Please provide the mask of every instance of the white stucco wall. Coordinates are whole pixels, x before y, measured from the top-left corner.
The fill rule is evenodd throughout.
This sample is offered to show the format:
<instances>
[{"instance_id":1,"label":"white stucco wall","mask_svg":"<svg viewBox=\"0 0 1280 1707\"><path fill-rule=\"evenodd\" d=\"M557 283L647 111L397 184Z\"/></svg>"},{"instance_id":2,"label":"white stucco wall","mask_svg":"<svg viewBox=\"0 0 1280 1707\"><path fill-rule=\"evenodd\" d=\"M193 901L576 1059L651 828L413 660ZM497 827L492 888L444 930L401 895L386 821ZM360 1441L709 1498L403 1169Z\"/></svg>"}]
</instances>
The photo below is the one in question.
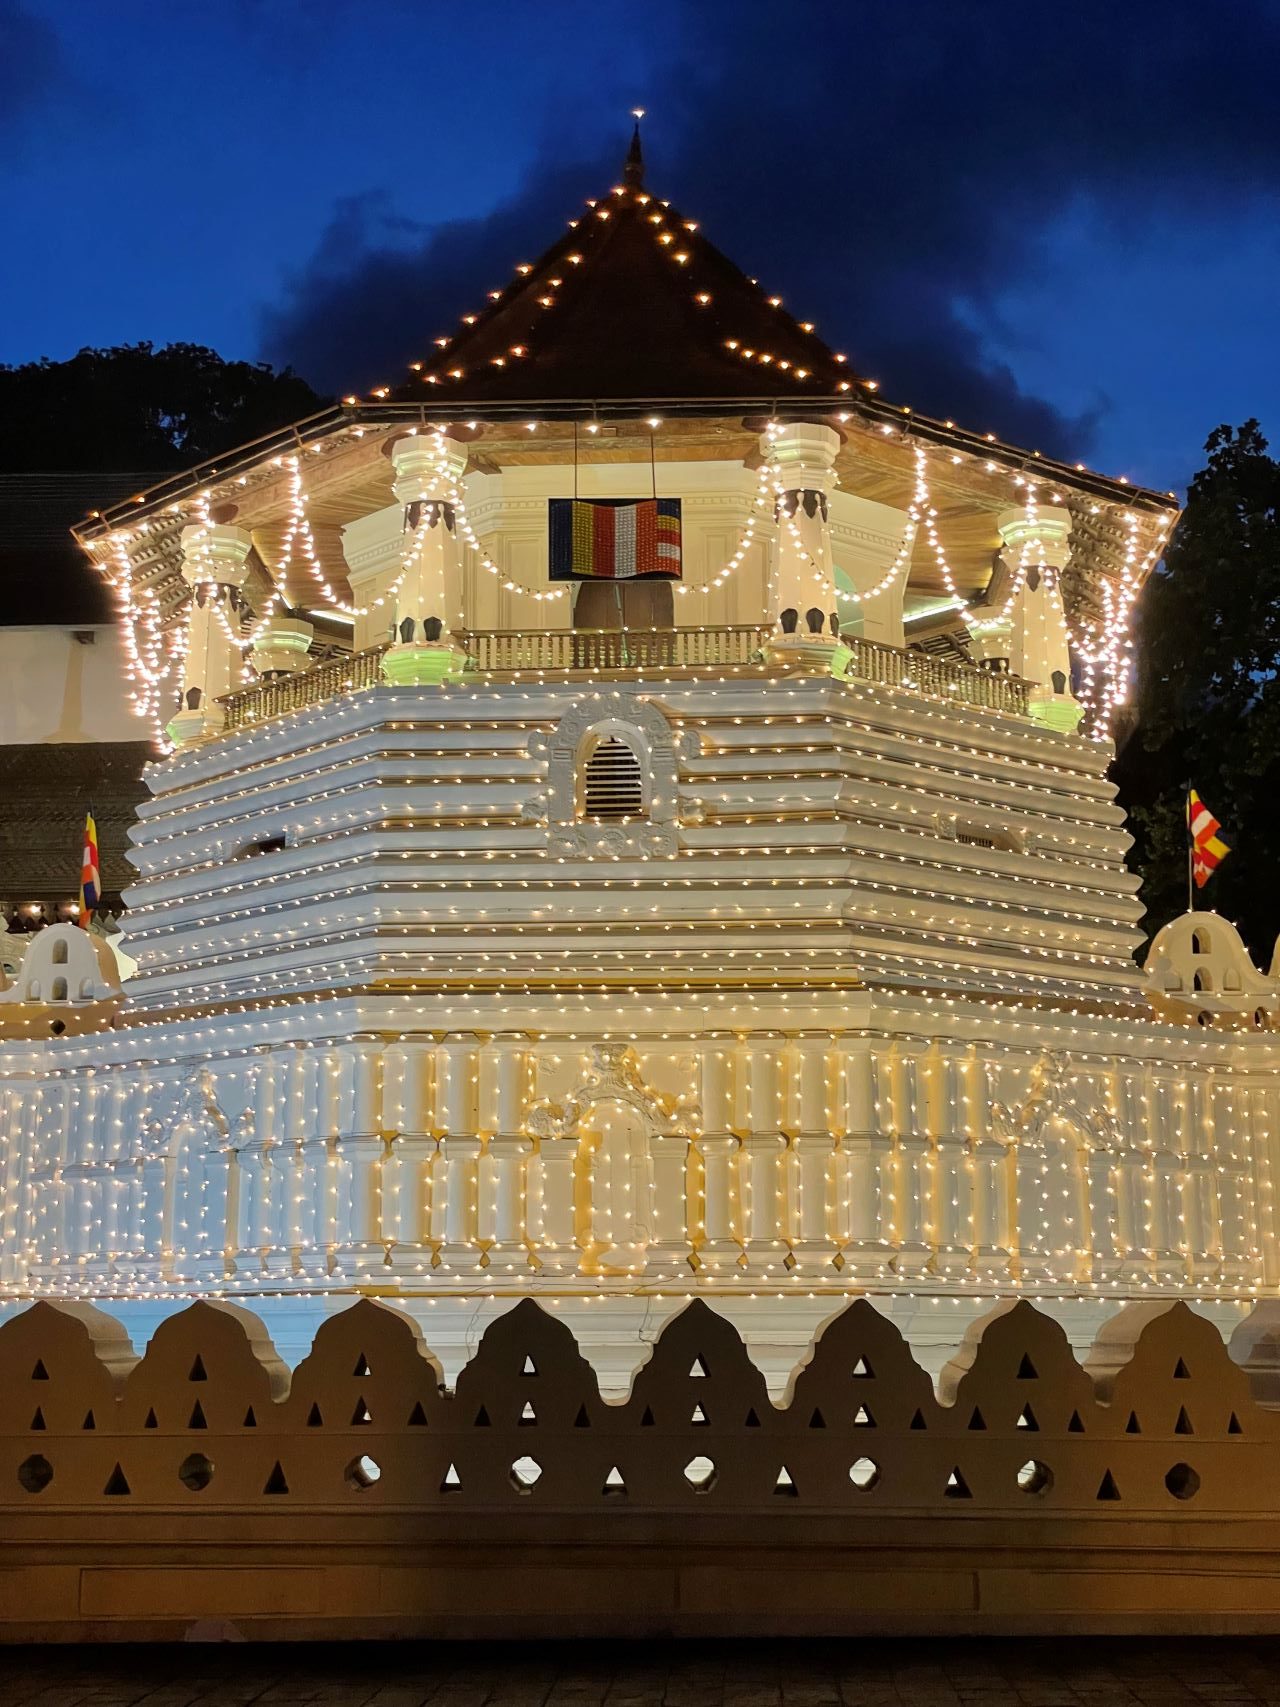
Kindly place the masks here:
<instances>
[{"instance_id":1,"label":"white stucco wall","mask_svg":"<svg viewBox=\"0 0 1280 1707\"><path fill-rule=\"evenodd\" d=\"M0 746L51 743L140 741L147 738L147 725L131 712L121 635L113 625L103 625L74 630L52 627L0 628ZM93 635L91 643L76 640L75 633Z\"/></svg>"}]
</instances>

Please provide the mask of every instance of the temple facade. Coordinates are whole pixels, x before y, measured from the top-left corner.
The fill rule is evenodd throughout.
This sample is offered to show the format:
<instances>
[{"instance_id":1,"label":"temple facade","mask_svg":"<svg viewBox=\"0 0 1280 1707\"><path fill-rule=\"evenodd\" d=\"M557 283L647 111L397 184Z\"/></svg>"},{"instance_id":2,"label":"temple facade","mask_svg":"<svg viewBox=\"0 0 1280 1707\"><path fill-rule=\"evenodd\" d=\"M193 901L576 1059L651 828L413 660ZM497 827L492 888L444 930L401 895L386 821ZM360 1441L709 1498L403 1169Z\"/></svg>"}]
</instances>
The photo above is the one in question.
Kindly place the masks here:
<instances>
[{"instance_id":1,"label":"temple facade","mask_svg":"<svg viewBox=\"0 0 1280 1707\"><path fill-rule=\"evenodd\" d=\"M1215 914L1170 926L1139 967L1142 908L1108 771L1110 718L1125 689L1128 611L1178 516L1174 500L882 401L874 384L646 187L637 145L620 182L391 385L89 520L78 535L116 597L137 708L160 742L133 833L124 945L138 970L126 984L50 964L0 988L0 1296L97 1298L142 1330L192 1296L251 1298L285 1352L309 1343L318 1316L374 1294L428 1320L434 1349L461 1362L483 1319L528 1294L561 1309L602 1371L625 1377L650 1334L692 1294L713 1297L769 1371L855 1294L911 1325L919 1356L1016 1291L1086 1338L1122 1299L1189 1295L1231 1324L1280 1276L1273 1195L1280 987Z\"/></svg>"}]
</instances>

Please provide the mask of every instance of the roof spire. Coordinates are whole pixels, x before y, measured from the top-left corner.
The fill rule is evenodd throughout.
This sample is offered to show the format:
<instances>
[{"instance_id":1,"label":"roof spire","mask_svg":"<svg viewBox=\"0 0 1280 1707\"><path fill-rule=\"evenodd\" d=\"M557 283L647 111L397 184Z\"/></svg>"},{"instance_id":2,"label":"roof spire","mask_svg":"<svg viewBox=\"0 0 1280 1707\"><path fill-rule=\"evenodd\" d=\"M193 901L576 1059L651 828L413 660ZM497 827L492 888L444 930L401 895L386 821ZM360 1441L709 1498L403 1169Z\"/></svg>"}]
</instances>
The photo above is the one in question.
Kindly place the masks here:
<instances>
[{"instance_id":1,"label":"roof spire","mask_svg":"<svg viewBox=\"0 0 1280 1707\"><path fill-rule=\"evenodd\" d=\"M632 110L635 123L632 140L624 163L623 180L628 187L634 190L643 189L644 173L644 166L641 146L639 121L643 118L645 109L638 107Z\"/></svg>"}]
</instances>

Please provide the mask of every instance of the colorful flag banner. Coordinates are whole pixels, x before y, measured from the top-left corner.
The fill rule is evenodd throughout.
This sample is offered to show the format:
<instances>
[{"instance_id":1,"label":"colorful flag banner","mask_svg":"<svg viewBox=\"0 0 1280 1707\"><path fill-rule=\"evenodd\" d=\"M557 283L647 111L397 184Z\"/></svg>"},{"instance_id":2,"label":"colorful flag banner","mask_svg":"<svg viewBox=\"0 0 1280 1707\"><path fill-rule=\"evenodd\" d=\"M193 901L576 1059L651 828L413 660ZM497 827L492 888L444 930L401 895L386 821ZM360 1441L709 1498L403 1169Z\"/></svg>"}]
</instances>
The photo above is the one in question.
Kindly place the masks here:
<instances>
[{"instance_id":1,"label":"colorful flag banner","mask_svg":"<svg viewBox=\"0 0 1280 1707\"><path fill-rule=\"evenodd\" d=\"M1192 875L1197 888L1202 888L1221 861L1230 851L1229 847L1219 836L1221 825L1204 804L1196 790L1191 789L1188 796L1187 825L1191 856Z\"/></svg>"},{"instance_id":2,"label":"colorful flag banner","mask_svg":"<svg viewBox=\"0 0 1280 1707\"><path fill-rule=\"evenodd\" d=\"M681 505L680 499L653 499L636 501L549 499L549 569L551 581L603 579L627 579L650 576L680 578L682 562Z\"/></svg>"},{"instance_id":3,"label":"colorful flag banner","mask_svg":"<svg viewBox=\"0 0 1280 1707\"><path fill-rule=\"evenodd\" d=\"M101 898L101 885L98 844L95 819L91 810L86 817L82 858L82 865L79 898L79 924L86 928L90 925Z\"/></svg>"}]
</instances>

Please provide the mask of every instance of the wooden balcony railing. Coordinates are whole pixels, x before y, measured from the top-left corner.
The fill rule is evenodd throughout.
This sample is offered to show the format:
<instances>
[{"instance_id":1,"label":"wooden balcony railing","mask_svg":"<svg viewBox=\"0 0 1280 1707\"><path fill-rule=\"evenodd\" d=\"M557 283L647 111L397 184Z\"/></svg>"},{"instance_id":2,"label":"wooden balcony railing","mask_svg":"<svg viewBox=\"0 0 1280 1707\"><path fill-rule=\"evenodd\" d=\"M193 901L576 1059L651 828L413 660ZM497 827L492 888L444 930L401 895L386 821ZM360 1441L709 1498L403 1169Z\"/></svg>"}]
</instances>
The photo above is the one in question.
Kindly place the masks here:
<instances>
[{"instance_id":1,"label":"wooden balcony railing","mask_svg":"<svg viewBox=\"0 0 1280 1707\"><path fill-rule=\"evenodd\" d=\"M996 673L971 665L948 661L918 650L896 648L852 636L841 637L853 653L846 672L849 678L910 688L967 705L1027 716L1029 683L1020 677Z\"/></svg>"},{"instance_id":2,"label":"wooden balcony railing","mask_svg":"<svg viewBox=\"0 0 1280 1707\"><path fill-rule=\"evenodd\" d=\"M374 685L381 680L380 665L386 646L379 646L341 658L329 660L297 675L272 679L222 698L220 702L225 707L225 729L232 730L255 725L358 689Z\"/></svg>"},{"instance_id":3,"label":"wooden balcony railing","mask_svg":"<svg viewBox=\"0 0 1280 1707\"><path fill-rule=\"evenodd\" d=\"M659 629L462 631L459 636L479 673L507 673L667 668L743 667L756 661L771 630L767 624L738 626Z\"/></svg>"},{"instance_id":4,"label":"wooden balcony railing","mask_svg":"<svg viewBox=\"0 0 1280 1707\"><path fill-rule=\"evenodd\" d=\"M666 630L529 630L459 631L457 638L465 647L475 673L507 675L634 670L746 668L759 660L772 629L761 624L727 627L696 627ZM850 678L914 690L975 707L1026 716L1029 684L1022 679L944 660L920 651L899 649L851 636L844 637L851 656L846 673ZM304 673L267 682L222 698L228 731L253 726L381 681L380 667L384 645L321 664Z\"/></svg>"}]
</instances>

